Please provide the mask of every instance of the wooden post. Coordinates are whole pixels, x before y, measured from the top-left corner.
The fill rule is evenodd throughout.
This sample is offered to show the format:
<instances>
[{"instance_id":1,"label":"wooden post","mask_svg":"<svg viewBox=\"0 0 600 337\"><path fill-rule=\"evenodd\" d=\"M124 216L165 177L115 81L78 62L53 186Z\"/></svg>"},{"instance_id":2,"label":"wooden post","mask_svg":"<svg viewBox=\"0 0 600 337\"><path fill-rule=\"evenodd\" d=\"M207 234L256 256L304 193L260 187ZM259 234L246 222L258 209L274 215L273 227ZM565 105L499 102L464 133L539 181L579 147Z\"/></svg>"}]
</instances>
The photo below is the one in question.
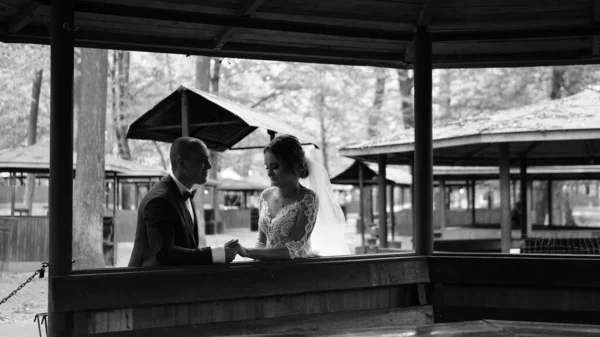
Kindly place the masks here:
<instances>
[{"instance_id":1,"label":"wooden post","mask_svg":"<svg viewBox=\"0 0 600 337\"><path fill-rule=\"evenodd\" d=\"M359 184L359 193L360 197L359 204L359 217L361 232L361 247L365 250L365 232L364 209L364 184L363 171L363 167L360 161L358 166Z\"/></svg>"},{"instance_id":2,"label":"wooden post","mask_svg":"<svg viewBox=\"0 0 600 337\"><path fill-rule=\"evenodd\" d=\"M402 209L404 209L405 199L405 192L406 194L405 188L404 186L400 186L400 204L402 205Z\"/></svg>"},{"instance_id":3,"label":"wooden post","mask_svg":"<svg viewBox=\"0 0 600 337\"><path fill-rule=\"evenodd\" d=\"M16 198L16 173L11 171L10 175L11 195L11 217L15 216Z\"/></svg>"},{"instance_id":4,"label":"wooden post","mask_svg":"<svg viewBox=\"0 0 600 337\"><path fill-rule=\"evenodd\" d=\"M475 199L476 193L476 180L471 180L471 186L470 184L471 192L471 196L470 203L471 211L472 225L476 225L476 207L475 203L476 197Z\"/></svg>"},{"instance_id":5,"label":"wooden post","mask_svg":"<svg viewBox=\"0 0 600 337\"><path fill-rule=\"evenodd\" d=\"M389 200L390 210L390 215L391 235L392 241L394 240L395 222L394 205L394 201L395 197L394 196L395 184L391 183L389 188L390 192Z\"/></svg>"},{"instance_id":6,"label":"wooden post","mask_svg":"<svg viewBox=\"0 0 600 337\"><path fill-rule=\"evenodd\" d=\"M547 206L548 214L548 226L551 227L553 226L553 216L552 212L553 208L553 203L552 184L552 180L548 178L547 185L547 198L548 202Z\"/></svg>"},{"instance_id":7,"label":"wooden post","mask_svg":"<svg viewBox=\"0 0 600 337\"><path fill-rule=\"evenodd\" d=\"M508 143L499 143L500 153L499 163L500 171L500 181L501 227L501 253L509 253L511 247L511 221L510 184L510 179L509 172L510 168L509 147Z\"/></svg>"},{"instance_id":8,"label":"wooden post","mask_svg":"<svg viewBox=\"0 0 600 337\"><path fill-rule=\"evenodd\" d=\"M49 210L49 271L48 312L48 336L53 337L72 335L72 315L54 310L54 298L62 295L55 292L52 280L54 276L67 275L72 271L73 189L73 105L74 45L73 32L75 28L73 22L73 8L70 0L54 0L51 4L51 22L50 26L51 46L51 96L50 119L50 147Z\"/></svg>"},{"instance_id":9,"label":"wooden post","mask_svg":"<svg viewBox=\"0 0 600 337\"><path fill-rule=\"evenodd\" d=\"M276 136L276 132L271 130L267 130L268 136L269 134L270 141L272 141Z\"/></svg>"},{"instance_id":10,"label":"wooden post","mask_svg":"<svg viewBox=\"0 0 600 337\"><path fill-rule=\"evenodd\" d=\"M527 223L527 233L530 233L532 230L532 226L533 220L532 222L532 217L529 216L529 212L532 210L533 206L533 181L528 179L527 184L527 196L526 209L528 213L527 220L526 225Z\"/></svg>"},{"instance_id":11,"label":"wooden post","mask_svg":"<svg viewBox=\"0 0 600 337\"><path fill-rule=\"evenodd\" d=\"M113 220L116 215L117 203L117 190L119 183L119 181L117 177L117 172L113 173L113 216Z\"/></svg>"},{"instance_id":12,"label":"wooden post","mask_svg":"<svg viewBox=\"0 0 600 337\"><path fill-rule=\"evenodd\" d=\"M433 235L432 214L433 198L432 194L433 184L433 177L432 168L433 164L432 143L432 45L430 33L427 28L422 26L417 28L415 35L414 82L415 134L414 168L415 218L415 251L417 255L431 255L433 251Z\"/></svg>"},{"instance_id":13,"label":"wooden post","mask_svg":"<svg viewBox=\"0 0 600 337\"><path fill-rule=\"evenodd\" d=\"M185 90L181 90L181 118L182 136L189 136L189 106L187 94Z\"/></svg>"},{"instance_id":14,"label":"wooden post","mask_svg":"<svg viewBox=\"0 0 600 337\"><path fill-rule=\"evenodd\" d=\"M440 177L439 182L439 191L438 196L439 212L439 216L440 232L442 233L442 237L443 237L443 233L446 226L446 192L445 179Z\"/></svg>"},{"instance_id":15,"label":"wooden post","mask_svg":"<svg viewBox=\"0 0 600 337\"><path fill-rule=\"evenodd\" d=\"M528 237L528 233L529 227L527 223L528 213L527 215L528 210L527 179L527 166L526 159L523 155L520 159L520 212L521 238L524 239Z\"/></svg>"},{"instance_id":16,"label":"wooden post","mask_svg":"<svg viewBox=\"0 0 600 337\"><path fill-rule=\"evenodd\" d=\"M384 248L388 247L387 226L387 213L386 209L387 205L386 196L386 167L387 163L385 154L383 154L378 156L378 202L379 224L379 231L380 247Z\"/></svg>"}]
</instances>

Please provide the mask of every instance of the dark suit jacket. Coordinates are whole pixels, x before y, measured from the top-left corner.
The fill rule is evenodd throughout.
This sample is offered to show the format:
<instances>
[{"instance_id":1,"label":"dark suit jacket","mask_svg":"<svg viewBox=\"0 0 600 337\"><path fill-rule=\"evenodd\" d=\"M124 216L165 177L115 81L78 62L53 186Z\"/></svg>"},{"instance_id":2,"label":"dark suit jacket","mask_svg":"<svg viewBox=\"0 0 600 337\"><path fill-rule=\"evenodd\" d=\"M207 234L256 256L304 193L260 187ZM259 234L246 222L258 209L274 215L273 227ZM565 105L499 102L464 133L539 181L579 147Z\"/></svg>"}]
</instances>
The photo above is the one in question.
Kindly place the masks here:
<instances>
[{"instance_id":1,"label":"dark suit jacket","mask_svg":"<svg viewBox=\"0 0 600 337\"><path fill-rule=\"evenodd\" d=\"M130 267L166 265L179 265L208 264L212 263L212 253L210 248L198 248L198 229L197 222L192 219L185 204L185 200L181 195L173 178L169 175L153 186L143 199L138 209L138 218L133 250L129 263Z\"/></svg>"}]
</instances>

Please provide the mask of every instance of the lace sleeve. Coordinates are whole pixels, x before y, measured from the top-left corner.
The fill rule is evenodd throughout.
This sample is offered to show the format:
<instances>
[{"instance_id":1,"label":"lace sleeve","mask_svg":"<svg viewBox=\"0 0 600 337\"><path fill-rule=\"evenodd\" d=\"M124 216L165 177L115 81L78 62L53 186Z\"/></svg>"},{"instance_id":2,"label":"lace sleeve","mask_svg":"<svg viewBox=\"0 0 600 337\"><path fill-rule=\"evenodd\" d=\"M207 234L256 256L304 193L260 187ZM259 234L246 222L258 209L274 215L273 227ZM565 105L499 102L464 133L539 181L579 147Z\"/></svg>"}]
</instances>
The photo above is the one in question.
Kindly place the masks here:
<instances>
[{"instance_id":1,"label":"lace sleeve","mask_svg":"<svg viewBox=\"0 0 600 337\"><path fill-rule=\"evenodd\" d=\"M261 193L259 200L259 217L258 224L259 222L258 235L259 233L257 240L255 244L255 248L266 248L266 244L267 240L265 232L260 227L261 221L261 217L263 217L263 207L265 207L264 203L266 203L264 196L266 190Z\"/></svg>"},{"instance_id":2,"label":"lace sleeve","mask_svg":"<svg viewBox=\"0 0 600 337\"><path fill-rule=\"evenodd\" d=\"M314 192L308 191L301 202L301 206L295 225L294 230L290 236L289 241L285 245L288 249L289 254L291 259L308 257L309 253L311 249L309 240L315 224L318 210L318 199Z\"/></svg>"}]
</instances>

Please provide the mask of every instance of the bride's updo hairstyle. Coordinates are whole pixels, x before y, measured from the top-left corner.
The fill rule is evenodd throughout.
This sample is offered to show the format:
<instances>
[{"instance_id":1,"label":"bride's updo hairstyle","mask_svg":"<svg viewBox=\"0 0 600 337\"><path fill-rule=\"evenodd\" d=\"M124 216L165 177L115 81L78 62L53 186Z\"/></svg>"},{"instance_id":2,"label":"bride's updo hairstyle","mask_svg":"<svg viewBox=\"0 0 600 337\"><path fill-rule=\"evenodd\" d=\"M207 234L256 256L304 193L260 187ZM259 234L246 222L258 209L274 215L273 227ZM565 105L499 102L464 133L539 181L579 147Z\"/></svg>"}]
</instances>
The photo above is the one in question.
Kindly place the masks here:
<instances>
[{"instance_id":1,"label":"bride's updo hairstyle","mask_svg":"<svg viewBox=\"0 0 600 337\"><path fill-rule=\"evenodd\" d=\"M263 153L270 152L279 160L286 169L291 169L302 179L306 178L309 174L304 151L298 139L294 136L286 134L280 134L273 139L264 149Z\"/></svg>"}]
</instances>

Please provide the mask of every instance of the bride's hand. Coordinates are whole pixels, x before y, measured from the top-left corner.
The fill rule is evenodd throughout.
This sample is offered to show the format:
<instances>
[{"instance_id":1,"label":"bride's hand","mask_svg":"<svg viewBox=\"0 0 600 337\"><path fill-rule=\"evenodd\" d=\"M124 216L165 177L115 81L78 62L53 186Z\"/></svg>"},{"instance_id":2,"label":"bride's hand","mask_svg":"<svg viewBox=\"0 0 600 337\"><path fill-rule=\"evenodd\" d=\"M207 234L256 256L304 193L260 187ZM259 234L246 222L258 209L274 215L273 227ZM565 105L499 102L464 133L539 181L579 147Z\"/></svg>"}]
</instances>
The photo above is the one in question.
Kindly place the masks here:
<instances>
[{"instance_id":1,"label":"bride's hand","mask_svg":"<svg viewBox=\"0 0 600 337\"><path fill-rule=\"evenodd\" d=\"M247 249L239 243L237 242L230 247L234 249L235 249L239 255L245 258L249 257L249 255Z\"/></svg>"}]
</instances>

